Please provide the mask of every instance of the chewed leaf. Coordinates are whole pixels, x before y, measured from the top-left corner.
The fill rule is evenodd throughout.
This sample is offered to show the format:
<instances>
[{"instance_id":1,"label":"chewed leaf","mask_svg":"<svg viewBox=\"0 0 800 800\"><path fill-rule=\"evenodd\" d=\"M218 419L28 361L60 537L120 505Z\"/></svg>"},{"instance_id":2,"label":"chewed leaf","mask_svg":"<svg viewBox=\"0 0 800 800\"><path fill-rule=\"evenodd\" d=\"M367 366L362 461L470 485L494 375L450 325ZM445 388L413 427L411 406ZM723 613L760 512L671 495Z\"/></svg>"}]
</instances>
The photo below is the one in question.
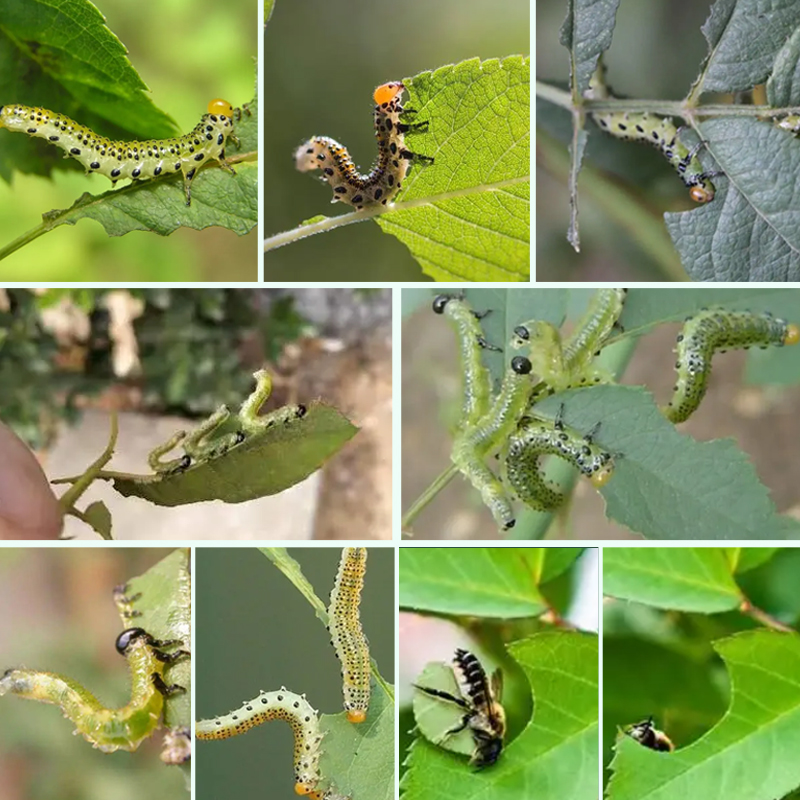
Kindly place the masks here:
<instances>
[{"instance_id":1,"label":"chewed leaf","mask_svg":"<svg viewBox=\"0 0 800 800\"><path fill-rule=\"evenodd\" d=\"M291 425L271 427L259 435L250 437L218 458L198 463L182 472L164 475L140 475L106 472L100 477L113 480L115 490L124 496L138 496L157 505L172 506L218 499L232 504L279 493L307 477L318 468L358 431L336 408L320 403L310 405L307 415Z\"/></svg>"},{"instance_id":2,"label":"chewed leaf","mask_svg":"<svg viewBox=\"0 0 800 800\"><path fill-rule=\"evenodd\" d=\"M457 705L427 694L415 688L413 705L415 719L419 730L427 740L451 752L471 756L475 749L475 744L471 730L465 729L449 736L447 732L460 725L465 710ZM455 697L461 696L452 668L448 665L440 662L430 662L415 681L417 685L446 692Z\"/></svg>"},{"instance_id":3,"label":"chewed leaf","mask_svg":"<svg viewBox=\"0 0 800 800\"><path fill-rule=\"evenodd\" d=\"M613 772L607 797L611 800L663 800L679 797L688 799L720 797L720 775L736 776L726 781L725 800L772 800L783 797L800 784L800 761L796 756L800 741L800 683L798 679L800 660L800 636L767 630L747 631L716 642L714 647L722 657L729 672L732 691L731 707L722 720L703 737L673 754L656 753L623 736L619 742L610 768Z\"/></svg>"},{"instance_id":4,"label":"chewed leaf","mask_svg":"<svg viewBox=\"0 0 800 800\"><path fill-rule=\"evenodd\" d=\"M426 273L438 280L483 281L529 281L530 161L530 61L518 55L512 57L482 61L474 59L403 80L412 95L406 107L414 111L413 123L428 123L405 138L409 151L434 158L433 164L412 170L396 200L397 209L375 218L382 228L404 242Z\"/></svg>"}]
</instances>

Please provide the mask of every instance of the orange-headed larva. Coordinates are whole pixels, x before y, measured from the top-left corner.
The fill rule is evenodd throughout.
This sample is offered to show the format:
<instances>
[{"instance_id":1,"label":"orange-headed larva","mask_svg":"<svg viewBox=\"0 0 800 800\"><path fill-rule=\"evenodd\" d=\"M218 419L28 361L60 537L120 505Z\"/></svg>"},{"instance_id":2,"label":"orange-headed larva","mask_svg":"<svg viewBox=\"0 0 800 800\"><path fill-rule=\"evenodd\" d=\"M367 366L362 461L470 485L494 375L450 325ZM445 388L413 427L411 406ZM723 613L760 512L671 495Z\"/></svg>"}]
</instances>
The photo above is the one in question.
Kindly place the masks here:
<instances>
[{"instance_id":1,"label":"orange-headed larva","mask_svg":"<svg viewBox=\"0 0 800 800\"><path fill-rule=\"evenodd\" d=\"M317 136L306 141L297 148L294 154L297 169L304 172L318 169L322 171L322 180L329 183L334 193L332 202L343 202L353 206L358 210L375 205L386 205L400 189L413 159L432 163L432 158L412 153L405 148L404 135L410 128L399 120L403 109L401 101L405 86L400 82L391 82L378 87L372 96L375 102L374 115L375 134L378 144L378 157L369 173L360 174L346 147L329 137Z\"/></svg>"},{"instance_id":2,"label":"orange-headed larva","mask_svg":"<svg viewBox=\"0 0 800 800\"><path fill-rule=\"evenodd\" d=\"M88 173L100 173L115 183L120 179L146 180L172 173L182 172L187 206L191 204L191 184L199 168L208 161L215 160L234 175L236 170L225 159L225 148L228 137L237 142L234 132L234 109L226 100L214 99L208 103L207 111L193 130L184 136L158 140L130 141L115 141L99 135L64 115L41 108L10 104L0 107L0 128L26 133L31 136L44 139L65 151L65 157L73 157L82 164Z\"/></svg>"},{"instance_id":3,"label":"orange-headed larva","mask_svg":"<svg viewBox=\"0 0 800 800\"><path fill-rule=\"evenodd\" d=\"M370 699L370 681L371 673L368 643L362 629L359 612L360 597L363 586L367 555L367 548L350 547L343 548L338 570L328 609L331 640L341 665L344 705L348 720L354 724L365 721Z\"/></svg>"}]
</instances>

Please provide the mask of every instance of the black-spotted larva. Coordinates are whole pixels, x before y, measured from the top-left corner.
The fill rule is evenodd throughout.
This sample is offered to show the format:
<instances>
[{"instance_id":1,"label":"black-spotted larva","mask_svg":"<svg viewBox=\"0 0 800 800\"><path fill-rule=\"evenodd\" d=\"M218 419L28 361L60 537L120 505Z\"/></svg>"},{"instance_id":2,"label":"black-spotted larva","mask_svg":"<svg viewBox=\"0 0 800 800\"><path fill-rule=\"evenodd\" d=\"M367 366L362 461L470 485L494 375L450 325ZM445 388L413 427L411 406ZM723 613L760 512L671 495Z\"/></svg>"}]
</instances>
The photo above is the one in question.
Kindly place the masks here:
<instances>
[{"instance_id":1,"label":"black-spotted larva","mask_svg":"<svg viewBox=\"0 0 800 800\"><path fill-rule=\"evenodd\" d=\"M298 695L282 687L280 691L263 692L240 708L223 716L195 722L195 737L200 740L224 739L245 733L254 727L273 720L283 720L291 726L294 736L294 766L295 790L297 794L308 795L314 791L320 779L319 766L319 747L322 737L317 713L303 695Z\"/></svg>"},{"instance_id":2,"label":"black-spotted larva","mask_svg":"<svg viewBox=\"0 0 800 800\"><path fill-rule=\"evenodd\" d=\"M683 422L696 410L706 393L713 355L717 350L789 345L800 343L800 327L766 313L759 314L743 311L729 311L725 309L707 309L700 312L687 320L677 340L677 360L676 364L677 378L672 399L662 410L666 417L674 423Z\"/></svg>"},{"instance_id":3,"label":"black-spotted larva","mask_svg":"<svg viewBox=\"0 0 800 800\"><path fill-rule=\"evenodd\" d=\"M714 199L715 187L709 179L721 173L704 169L697 155L704 143L699 142L689 149L679 138L680 132L671 119L648 113L612 112L592 112L592 117L601 129L618 138L648 143L659 150L676 170L680 178L689 189L690 198L698 203L707 203ZM601 62L591 79L589 88L583 95L588 99L603 100L613 96L605 83L604 66Z\"/></svg>"},{"instance_id":4,"label":"black-spotted larva","mask_svg":"<svg viewBox=\"0 0 800 800\"><path fill-rule=\"evenodd\" d=\"M193 130L184 136L158 140L128 141L115 141L99 135L88 128L63 115L38 107L8 104L0 108L0 128L26 133L31 136L44 139L65 151L65 157L73 157L82 164L88 173L98 173L110 179L115 184L120 179L147 180L173 173L182 172L187 206L191 204L191 184L199 168L208 161L216 160L224 168L235 174L235 170L224 157L227 138L238 142L234 133L234 110L228 101L216 99L209 102L207 111Z\"/></svg>"},{"instance_id":5,"label":"black-spotted larva","mask_svg":"<svg viewBox=\"0 0 800 800\"><path fill-rule=\"evenodd\" d=\"M571 463L598 488L604 486L612 476L614 465L612 454L595 444L593 439L599 428L599 424L588 434L584 436L567 428L563 423L564 407L562 403L555 421L540 419L524 419L509 440L505 461L505 476L510 486L521 500L536 511L552 511L563 503L565 496L558 488L547 481L540 467L540 458L545 455L555 455Z\"/></svg>"},{"instance_id":6,"label":"black-spotted larva","mask_svg":"<svg viewBox=\"0 0 800 800\"><path fill-rule=\"evenodd\" d=\"M362 629L359 611L361 591L363 587L367 556L367 549L362 547L343 548L328 610L331 641L341 665L344 705L348 720L353 723L360 723L365 721L369 705L371 669L368 643Z\"/></svg>"},{"instance_id":7,"label":"black-spotted larva","mask_svg":"<svg viewBox=\"0 0 800 800\"><path fill-rule=\"evenodd\" d=\"M360 174L346 147L329 137L316 136L302 143L294 152L296 168L303 172L321 169L322 180L329 183L334 193L332 202L343 202L353 206L358 210L377 205L386 205L401 188L412 159L432 164L433 158L413 153L405 149L404 136L410 127L399 120L403 110L401 99L405 86L400 82L391 82L378 87L374 93L374 125L378 148L378 157L369 173Z\"/></svg>"}]
</instances>

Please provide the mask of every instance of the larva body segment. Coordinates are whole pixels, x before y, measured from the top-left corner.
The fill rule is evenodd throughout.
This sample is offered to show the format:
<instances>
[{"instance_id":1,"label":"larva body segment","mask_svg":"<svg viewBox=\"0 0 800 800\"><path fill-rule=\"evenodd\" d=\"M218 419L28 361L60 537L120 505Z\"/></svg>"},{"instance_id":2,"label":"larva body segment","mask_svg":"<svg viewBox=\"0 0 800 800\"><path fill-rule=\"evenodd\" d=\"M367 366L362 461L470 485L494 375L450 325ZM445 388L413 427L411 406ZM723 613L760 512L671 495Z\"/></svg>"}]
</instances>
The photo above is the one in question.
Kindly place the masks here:
<instances>
[{"instance_id":1,"label":"larva body segment","mask_svg":"<svg viewBox=\"0 0 800 800\"><path fill-rule=\"evenodd\" d=\"M488 411L491 388L489 370L483 365L481 350L487 347L479 321L490 312L481 314L475 313L464 299L450 295L438 295L433 301L433 311L443 315L455 329L459 344L462 379L462 411L458 428L462 430L475 424Z\"/></svg>"},{"instance_id":2,"label":"larva body segment","mask_svg":"<svg viewBox=\"0 0 800 800\"><path fill-rule=\"evenodd\" d=\"M565 427L562 421L563 407L555 421L540 419L524 420L509 440L505 461L505 473L507 481L518 497L530 507L538 511L552 511L563 503L565 496L558 487L547 480L540 465L541 456L555 455L569 462L591 481L596 488L600 488L611 478L614 468L613 455L592 442L593 432L586 437Z\"/></svg>"},{"instance_id":3,"label":"larva body segment","mask_svg":"<svg viewBox=\"0 0 800 800\"><path fill-rule=\"evenodd\" d=\"M58 705L64 716L74 723L78 732L98 749L108 753L118 750L133 751L159 727L164 705L164 697L184 690L180 687L166 685L162 676L167 665L187 655L185 651L176 651L170 654L161 653L157 648L180 644L174 641L158 642L138 627L123 632L117 639L117 650L127 658L131 675L131 701L124 707L117 709L105 708L96 697L77 682L60 674L23 669L9 669L0 679L0 696L10 693L22 698Z\"/></svg>"},{"instance_id":4,"label":"larva body segment","mask_svg":"<svg viewBox=\"0 0 800 800\"><path fill-rule=\"evenodd\" d=\"M517 355L511 361L504 378L502 386L489 411L478 423L456 436L451 453L451 460L480 493L501 530L507 530L514 526L515 519L510 499L502 484L483 461L487 454L501 445L515 429L525 411L532 386L530 377L531 363L529 359Z\"/></svg>"},{"instance_id":5,"label":"larva body segment","mask_svg":"<svg viewBox=\"0 0 800 800\"><path fill-rule=\"evenodd\" d=\"M599 289L595 291L584 314L576 324L574 331L564 344L564 360L567 371L573 376L586 370L618 324L627 294L628 289L619 289Z\"/></svg>"},{"instance_id":6,"label":"larva body segment","mask_svg":"<svg viewBox=\"0 0 800 800\"><path fill-rule=\"evenodd\" d=\"M790 115L776 122L776 125L782 129L798 135L800 135L800 115Z\"/></svg>"},{"instance_id":7,"label":"larva body segment","mask_svg":"<svg viewBox=\"0 0 800 800\"><path fill-rule=\"evenodd\" d=\"M263 692L240 708L223 716L195 722L195 737L200 740L224 739L245 733L254 727L273 720L286 721L292 729L294 737L294 768L295 790L297 794L314 796L314 791L320 779L319 767L320 745L322 738L317 713L304 697L282 688L274 692Z\"/></svg>"},{"instance_id":8,"label":"larva body segment","mask_svg":"<svg viewBox=\"0 0 800 800\"><path fill-rule=\"evenodd\" d=\"M329 137L316 136L302 143L294 152L295 166L301 173L318 169L322 171L322 180L329 183L334 193L332 202L341 202L354 206L357 210L387 204L401 188L413 158L431 161L425 157L410 153L404 146L404 134L409 128L399 121L403 108L401 100L405 86L398 81L379 86L374 93L375 106L373 111L375 133L378 144L378 157L370 171L364 175L359 172L346 147Z\"/></svg>"},{"instance_id":9,"label":"larva body segment","mask_svg":"<svg viewBox=\"0 0 800 800\"><path fill-rule=\"evenodd\" d=\"M361 625L359 609L361 592L363 587L367 556L367 548L350 547L343 549L328 609L331 641L341 665L344 705L348 720L353 723L365 722L369 705L371 671L368 644Z\"/></svg>"},{"instance_id":10,"label":"larva body segment","mask_svg":"<svg viewBox=\"0 0 800 800\"><path fill-rule=\"evenodd\" d=\"M234 136L233 108L225 100L214 99L208 104L208 111L194 129L184 136L159 140L117 141L98 135L88 128L63 115L42 108L13 104L0 107L0 127L42 138L65 151L65 157L73 157L83 165L87 173L100 173L115 183L121 179L147 180L178 172L182 172L187 206L191 204L191 184L199 168L206 162L215 160L235 175L234 168L225 160L225 148L228 137Z\"/></svg>"},{"instance_id":11,"label":"larva body segment","mask_svg":"<svg viewBox=\"0 0 800 800\"><path fill-rule=\"evenodd\" d=\"M716 351L722 349L746 349L752 346L766 347L796 344L800 339L800 328L796 325L774 317L768 313L757 314L744 311L729 311L725 309L707 309L690 318L685 324L677 340L676 359L677 380L671 402L661 410L669 420L676 423L685 421L697 408L705 395L713 356Z\"/></svg>"},{"instance_id":12,"label":"larva body segment","mask_svg":"<svg viewBox=\"0 0 800 800\"><path fill-rule=\"evenodd\" d=\"M708 173L703 167L697 155L702 143L689 148L679 139L679 131L671 119L646 112L640 113L598 111L591 114L592 118L601 129L618 138L646 143L658 149L671 164L690 191L690 198L698 203L707 203L714 199L715 187L709 179L714 173ZM590 80L590 87L583 95L588 99L607 99L613 96L605 83L604 66L600 64Z\"/></svg>"}]
</instances>

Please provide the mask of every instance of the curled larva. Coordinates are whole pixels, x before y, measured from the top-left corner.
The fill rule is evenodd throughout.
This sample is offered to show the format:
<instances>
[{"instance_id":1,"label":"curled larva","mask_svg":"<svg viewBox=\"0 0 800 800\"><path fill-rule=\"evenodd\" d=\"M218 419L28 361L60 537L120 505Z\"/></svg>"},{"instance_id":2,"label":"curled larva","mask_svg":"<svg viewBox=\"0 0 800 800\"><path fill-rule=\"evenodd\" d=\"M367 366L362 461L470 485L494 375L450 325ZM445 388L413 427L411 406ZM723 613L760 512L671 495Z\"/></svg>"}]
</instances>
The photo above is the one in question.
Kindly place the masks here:
<instances>
[{"instance_id":1,"label":"curled larva","mask_svg":"<svg viewBox=\"0 0 800 800\"><path fill-rule=\"evenodd\" d=\"M176 640L158 641L140 628L129 628L121 633L116 641L116 650L127 659L131 674L131 701L120 709L107 708L78 682L58 674L24 669L8 669L0 679L0 696L8 694L59 706L64 716L74 723L77 731L96 748L109 753L120 749L132 752L159 727L164 705L164 698L185 691L183 687L166 684L162 676L167 666L189 655L186 651L178 650L168 654L160 650L182 643Z\"/></svg>"},{"instance_id":2,"label":"curled larva","mask_svg":"<svg viewBox=\"0 0 800 800\"><path fill-rule=\"evenodd\" d=\"M401 101L405 86L400 82L391 82L378 87L374 93L374 125L378 148L378 157L369 173L360 174L346 147L329 137L317 136L302 143L294 152L296 169L303 172L319 169L323 172L321 179L329 183L334 193L332 202L343 202L353 206L358 210L378 205L386 205L400 190L412 160L432 162L432 158L412 153L405 148L404 135L410 128L399 120L404 108Z\"/></svg>"},{"instance_id":3,"label":"curled larva","mask_svg":"<svg viewBox=\"0 0 800 800\"><path fill-rule=\"evenodd\" d=\"M363 587L367 556L367 549L362 547L343 548L328 610L331 641L341 665L344 705L348 720L353 723L360 723L365 721L369 705L371 668L368 643L362 629L359 611L361 591Z\"/></svg>"},{"instance_id":4,"label":"curled larva","mask_svg":"<svg viewBox=\"0 0 800 800\"><path fill-rule=\"evenodd\" d=\"M530 360L522 356L514 356L505 374L502 386L490 409L479 422L456 436L451 453L452 462L480 493L483 501L487 506L501 530L507 530L514 526L515 519L510 499L502 484L484 462L486 455L501 445L515 429L526 408L532 385L530 375L532 367Z\"/></svg>"},{"instance_id":5,"label":"curled larva","mask_svg":"<svg viewBox=\"0 0 800 800\"><path fill-rule=\"evenodd\" d=\"M730 311L723 309L706 309L688 319L677 339L677 359L676 364L677 378L672 399L662 411L669 420L676 423L685 421L698 407L706 392L713 354L719 349L746 349L752 346L766 347L796 344L800 341L800 328L768 313L757 314L744 311Z\"/></svg>"},{"instance_id":6,"label":"curled larva","mask_svg":"<svg viewBox=\"0 0 800 800\"><path fill-rule=\"evenodd\" d=\"M440 294L435 297L432 306L434 312L442 315L453 325L458 338L463 386L462 412L458 428L462 430L475 424L488 411L491 389L489 372L482 362L482 349L501 350L488 343L483 334L480 321L491 312L487 311L481 313L473 311L465 299L450 294Z\"/></svg>"},{"instance_id":7,"label":"curled larva","mask_svg":"<svg viewBox=\"0 0 800 800\"><path fill-rule=\"evenodd\" d=\"M614 462L612 454L595 444L593 439L599 428L599 424L585 437L563 425L563 404L555 420L525 419L510 438L505 459L505 476L510 486L521 500L536 511L548 511L556 509L563 503L565 496L558 487L547 481L540 465L540 458L545 455L554 455L571 463L598 488L606 484L613 474Z\"/></svg>"},{"instance_id":8,"label":"curled larva","mask_svg":"<svg viewBox=\"0 0 800 800\"><path fill-rule=\"evenodd\" d=\"M195 722L195 737L200 740L224 739L245 733L254 727L273 720L283 720L291 726L294 736L294 768L295 790L297 794L315 796L315 790L320 780L319 766L320 744L322 737L317 713L303 695L299 695L282 688L274 692L263 692L240 708L220 717Z\"/></svg>"},{"instance_id":9,"label":"curled larva","mask_svg":"<svg viewBox=\"0 0 800 800\"><path fill-rule=\"evenodd\" d=\"M236 141L234 130L234 110L228 101L216 99L209 102L208 111L193 130L184 136L158 140L128 141L115 141L99 135L88 128L63 115L38 107L10 104L0 107L0 128L26 133L31 136L44 139L65 151L65 157L73 157L82 164L88 173L98 173L110 179L115 184L120 179L147 180L173 173L182 172L187 206L191 204L191 184L198 170L206 162L214 160L235 175L235 171L225 158L225 148L228 137Z\"/></svg>"},{"instance_id":10,"label":"curled larva","mask_svg":"<svg viewBox=\"0 0 800 800\"><path fill-rule=\"evenodd\" d=\"M701 141L689 149L679 138L680 131L670 119L646 112L642 113L598 111L591 114L592 118L602 130L618 138L647 143L659 150L671 164L689 190L690 198L698 203L708 203L715 197L715 187L709 179L721 173L704 169L697 155L703 145ZM605 83L604 68L601 62L590 81L590 87L583 95L588 99L607 99L613 96Z\"/></svg>"}]
</instances>

